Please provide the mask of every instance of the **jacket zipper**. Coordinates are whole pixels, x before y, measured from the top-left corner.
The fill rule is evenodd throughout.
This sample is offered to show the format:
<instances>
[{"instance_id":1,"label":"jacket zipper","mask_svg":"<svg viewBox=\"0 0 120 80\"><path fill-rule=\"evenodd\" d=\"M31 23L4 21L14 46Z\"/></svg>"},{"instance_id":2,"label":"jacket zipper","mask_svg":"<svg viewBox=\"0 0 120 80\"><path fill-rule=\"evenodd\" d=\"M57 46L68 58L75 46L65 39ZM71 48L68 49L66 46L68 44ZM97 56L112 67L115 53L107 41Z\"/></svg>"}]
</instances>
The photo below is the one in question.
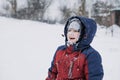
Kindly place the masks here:
<instances>
[{"instance_id":1,"label":"jacket zipper","mask_svg":"<svg viewBox=\"0 0 120 80\"><path fill-rule=\"evenodd\" d=\"M73 65L73 61L70 61L70 65L68 75L69 78L72 78L72 71Z\"/></svg>"}]
</instances>

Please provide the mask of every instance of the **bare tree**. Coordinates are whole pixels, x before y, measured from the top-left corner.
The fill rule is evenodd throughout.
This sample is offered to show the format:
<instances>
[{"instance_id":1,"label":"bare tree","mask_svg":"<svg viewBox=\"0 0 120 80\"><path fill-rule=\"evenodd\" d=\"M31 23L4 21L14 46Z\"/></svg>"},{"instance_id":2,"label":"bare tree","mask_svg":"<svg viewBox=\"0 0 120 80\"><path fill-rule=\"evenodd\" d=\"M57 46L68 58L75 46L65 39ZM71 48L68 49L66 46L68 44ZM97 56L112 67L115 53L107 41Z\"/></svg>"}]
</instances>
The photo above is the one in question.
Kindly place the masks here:
<instances>
[{"instance_id":1,"label":"bare tree","mask_svg":"<svg viewBox=\"0 0 120 80\"><path fill-rule=\"evenodd\" d=\"M15 0L7 0L11 5L11 15L12 17L16 17L17 5L17 1Z\"/></svg>"},{"instance_id":2,"label":"bare tree","mask_svg":"<svg viewBox=\"0 0 120 80\"><path fill-rule=\"evenodd\" d=\"M86 0L81 0L81 6L79 8L79 15L85 16L86 15L85 11L86 13L85 6Z\"/></svg>"},{"instance_id":3,"label":"bare tree","mask_svg":"<svg viewBox=\"0 0 120 80\"><path fill-rule=\"evenodd\" d=\"M92 13L93 11L92 17L94 17L94 18L97 22L98 23L102 25L104 25L108 27L110 26L110 12L113 6L109 4L109 6L106 1L106 3L101 1L97 1L97 2L93 4L93 8L91 9L93 9Z\"/></svg>"},{"instance_id":4,"label":"bare tree","mask_svg":"<svg viewBox=\"0 0 120 80\"><path fill-rule=\"evenodd\" d=\"M62 19L60 23L65 23L65 22L71 15L72 11L68 8L66 7L68 6L64 6L60 7L60 10L63 14L63 21Z\"/></svg>"},{"instance_id":5,"label":"bare tree","mask_svg":"<svg viewBox=\"0 0 120 80\"><path fill-rule=\"evenodd\" d=\"M34 20L43 21L43 16L46 10L50 5L52 1L53 0L27 0L28 7L21 9L17 11L17 18L23 19L27 19Z\"/></svg>"}]
</instances>

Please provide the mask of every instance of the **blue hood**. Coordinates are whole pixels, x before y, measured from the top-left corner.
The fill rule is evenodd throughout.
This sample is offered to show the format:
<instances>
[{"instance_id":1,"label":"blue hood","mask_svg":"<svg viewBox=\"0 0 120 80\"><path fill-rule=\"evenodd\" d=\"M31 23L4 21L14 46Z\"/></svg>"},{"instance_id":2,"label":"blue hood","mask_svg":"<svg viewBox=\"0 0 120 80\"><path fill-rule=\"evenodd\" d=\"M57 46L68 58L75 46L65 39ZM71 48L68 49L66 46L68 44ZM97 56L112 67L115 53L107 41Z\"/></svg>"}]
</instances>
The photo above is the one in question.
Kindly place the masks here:
<instances>
[{"instance_id":1,"label":"blue hood","mask_svg":"<svg viewBox=\"0 0 120 80\"><path fill-rule=\"evenodd\" d=\"M66 23L64 30L65 40L66 43L67 41L67 27L71 20L76 18L79 19L82 24L83 27L81 32L80 35L81 33L80 38L75 46L76 46L77 49L81 49L81 50L85 48L90 46L90 44L92 41L94 37L96 32L97 26L95 21L91 19L83 17L74 16L74 17L69 18L67 22Z\"/></svg>"}]
</instances>

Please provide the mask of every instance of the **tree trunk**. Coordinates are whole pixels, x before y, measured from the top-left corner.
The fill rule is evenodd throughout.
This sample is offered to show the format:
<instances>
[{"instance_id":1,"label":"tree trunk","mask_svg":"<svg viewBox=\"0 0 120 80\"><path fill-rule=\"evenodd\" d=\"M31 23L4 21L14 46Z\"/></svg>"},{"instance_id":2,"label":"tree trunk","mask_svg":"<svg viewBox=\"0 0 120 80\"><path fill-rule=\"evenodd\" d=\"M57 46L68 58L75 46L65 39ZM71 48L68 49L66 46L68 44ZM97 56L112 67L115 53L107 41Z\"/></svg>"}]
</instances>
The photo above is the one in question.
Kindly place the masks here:
<instances>
[{"instance_id":1,"label":"tree trunk","mask_svg":"<svg viewBox=\"0 0 120 80\"><path fill-rule=\"evenodd\" d=\"M87 16L86 15L85 11L86 13L85 6L86 0L81 0L81 6L79 8L79 15L83 16Z\"/></svg>"}]
</instances>

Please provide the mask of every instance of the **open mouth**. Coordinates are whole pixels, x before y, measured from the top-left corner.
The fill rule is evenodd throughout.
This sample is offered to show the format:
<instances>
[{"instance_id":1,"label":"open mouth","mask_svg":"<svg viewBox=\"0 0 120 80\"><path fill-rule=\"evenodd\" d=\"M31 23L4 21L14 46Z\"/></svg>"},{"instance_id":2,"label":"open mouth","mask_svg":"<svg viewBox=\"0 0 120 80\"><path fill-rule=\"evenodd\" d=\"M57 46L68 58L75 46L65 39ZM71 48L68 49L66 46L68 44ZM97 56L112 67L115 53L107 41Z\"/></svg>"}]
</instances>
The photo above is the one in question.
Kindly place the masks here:
<instances>
[{"instance_id":1,"label":"open mouth","mask_svg":"<svg viewBox=\"0 0 120 80\"><path fill-rule=\"evenodd\" d=\"M70 40L74 40L76 38L70 38Z\"/></svg>"}]
</instances>

